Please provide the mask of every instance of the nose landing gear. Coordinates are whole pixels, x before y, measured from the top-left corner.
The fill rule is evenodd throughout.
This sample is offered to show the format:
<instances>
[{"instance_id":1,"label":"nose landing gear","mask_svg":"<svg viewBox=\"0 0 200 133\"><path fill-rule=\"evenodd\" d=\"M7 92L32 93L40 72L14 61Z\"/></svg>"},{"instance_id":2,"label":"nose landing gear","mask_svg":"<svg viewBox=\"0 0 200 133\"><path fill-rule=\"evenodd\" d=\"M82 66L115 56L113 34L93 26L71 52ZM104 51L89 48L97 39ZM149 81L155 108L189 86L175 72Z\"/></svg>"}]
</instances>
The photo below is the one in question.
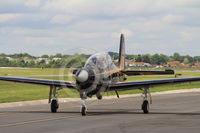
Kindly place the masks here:
<instances>
[{"instance_id":1,"label":"nose landing gear","mask_svg":"<svg viewBox=\"0 0 200 133\"><path fill-rule=\"evenodd\" d=\"M85 116L87 112L87 108L85 103L85 99L82 99L81 108L81 115L84 116Z\"/></svg>"},{"instance_id":2,"label":"nose landing gear","mask_svg":"<svg viewBox=\"0 0 200 133\"><path fill-rule=\"evenodd\" d=\"M84 91L81 95L80 93L81 100L82 99L81 103L81 107L80 111L82 116L85 116L87 112L87 109L85 101L87 99L87 95Z\"/></svg>"}]
</instances>

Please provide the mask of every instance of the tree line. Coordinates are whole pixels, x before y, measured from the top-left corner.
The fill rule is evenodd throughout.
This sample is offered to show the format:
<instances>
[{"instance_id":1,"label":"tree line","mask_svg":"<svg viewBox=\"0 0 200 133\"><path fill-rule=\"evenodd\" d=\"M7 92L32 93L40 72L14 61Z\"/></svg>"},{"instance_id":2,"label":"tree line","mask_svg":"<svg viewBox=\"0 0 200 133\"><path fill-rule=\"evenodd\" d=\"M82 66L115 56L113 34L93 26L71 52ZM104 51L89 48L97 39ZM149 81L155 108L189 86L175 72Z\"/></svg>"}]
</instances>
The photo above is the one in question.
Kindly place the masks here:
<instances>
[{"instance_id":1,"label":"tree line","mask_svg":"<svg viewBox=\"0 0 200 133\"><path fill-rule=\"evenodd\" d=\"M163 64L167 64L167 62L175 61L179 61L181 63L193 65L198 62L200 62L200 56L195 56L193 57L189 55L180 55L179 53L175 52L174 54L170 56L162 54L146 54L130 55L126 55L126 59L130 60L134 59L137 62L143 62L147 63L160 65ZM111 56L112 57L116 60L118 59L118 53L110 52L109 53Z\"/></svg>"},{"instance_id":2,"label":"tree line","mask_svg":"<svg viewBox=\"0 0 200 133\"><path fill-rule=\"evenodd\" d=\"M34 56L31 55L27 53L13 54L2 54L4 53L0 54L0 67L30 67L51 68L70 67L82 67L87 59L90 55L82 54L67 55L63 55L59 53L54 55L43 55L38 57ZM200 56L194 56L194 57L187 55L181 55L178 53L174 53L173 55L169 56L162 54L152 54L154 55L148 54L128 55L126 55L126 59L131 60L135 59L134 60L138 62L144 62L152 64L158 64L156 65L166 64L170 61L180 61L181 63L193 65L198 62L200 62ZM113 52L109 52L109 54L112 58L113 60L117 60L118 58L118 53ZM39 58L41 58L41 60L39 61L35 61ZM25 58L30 60L26 62ZM60 58L56 60L53 59L56 58ZM48 59L48 63L47 61L43 59ZM12 58L12 60L10 59L8 58Z\"/></svg>"},{"instance_id":3,"label":"tree line","mask_svg":"<svg viewBox=\"0 0 200 133\"><path fill-rule=\"evenodd\" d=\"M88 57L89 57L89 55L81 54L67 55L63 55L59 53L54 55L48 56L50 55L43 55L38 57L34 56L31 55L27 53L13 54L6 54L2 53L4 54L0 54L0 67L25 67L42 68L52 68L69 67L79 67L83 66L83 65ZM41 60L38 61L39 57ZM55 60L54 59L54 58L59 58ZM29 61L26 60L28 59ZM48 63L47 61L48 59Z\"/></svg>"}]
</instances>

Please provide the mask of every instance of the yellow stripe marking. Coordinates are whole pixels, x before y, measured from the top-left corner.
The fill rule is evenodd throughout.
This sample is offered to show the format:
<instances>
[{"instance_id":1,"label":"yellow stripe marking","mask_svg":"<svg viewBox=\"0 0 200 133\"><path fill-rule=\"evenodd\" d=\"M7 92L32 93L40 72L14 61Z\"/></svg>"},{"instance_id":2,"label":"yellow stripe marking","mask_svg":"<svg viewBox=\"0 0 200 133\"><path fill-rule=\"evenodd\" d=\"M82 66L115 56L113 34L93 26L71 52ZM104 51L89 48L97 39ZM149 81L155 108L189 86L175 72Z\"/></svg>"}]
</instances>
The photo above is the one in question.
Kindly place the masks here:
<instances>
[{"instance_id":1,"label":"yellow stripe marking","mask_svg":"<svg viewBox=\"0 0 200 133\"><path fill-rule=\"evenodd\" d=\"M7 124L1 124L0 127L4 127L13 126L22 125L35 123L42 122L50 121L55 120L59 120L67 118L72 118L80 116L78 115L73 115L69 116L66 116L56 117L44 119L34 120L29 121L19 122Z\"/></svg>"}]
</instances>

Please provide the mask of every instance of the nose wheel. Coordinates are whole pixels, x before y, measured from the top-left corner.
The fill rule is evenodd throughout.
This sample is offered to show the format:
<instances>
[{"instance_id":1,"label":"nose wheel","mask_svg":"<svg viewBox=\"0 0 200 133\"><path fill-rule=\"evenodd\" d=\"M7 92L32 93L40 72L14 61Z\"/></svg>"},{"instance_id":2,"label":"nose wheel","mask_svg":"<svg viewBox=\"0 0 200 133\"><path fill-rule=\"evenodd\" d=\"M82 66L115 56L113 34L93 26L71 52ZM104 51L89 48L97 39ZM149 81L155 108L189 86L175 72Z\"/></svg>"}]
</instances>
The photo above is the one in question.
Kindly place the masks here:
<instances>
[{"instance_id":1,"label":"nose wheel","mask_svg":"<svg viewBox=\"0 0 200 133\"><path fill-rule=\"evenodd\" d=\"M82 116L85 116L86 114L86 107L84 106L81 107L81 112Z\"/></svg>"},{"instance_id":2,"label":"nose wheel","mask_svg":"<svg viewBox=\"0 0 200 133\"><path fill-rule=\"evenodd\" d=\"M87 109L85 101L87 97L86 97L85 93L83 93L82 98L81 104L81 108L80 111L82 116L85 116L87 112Z\"/></svg>"}]
</instances>

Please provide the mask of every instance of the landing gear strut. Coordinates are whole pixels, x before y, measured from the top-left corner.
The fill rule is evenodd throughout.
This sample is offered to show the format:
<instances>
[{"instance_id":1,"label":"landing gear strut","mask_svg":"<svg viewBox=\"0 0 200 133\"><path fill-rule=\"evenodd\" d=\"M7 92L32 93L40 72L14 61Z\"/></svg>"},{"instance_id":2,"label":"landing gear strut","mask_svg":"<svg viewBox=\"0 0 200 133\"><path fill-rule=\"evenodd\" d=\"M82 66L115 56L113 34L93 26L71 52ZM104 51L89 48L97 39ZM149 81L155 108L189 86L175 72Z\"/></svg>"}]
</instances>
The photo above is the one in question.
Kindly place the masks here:
<instances>
[{"instance_id":1,"label":"landing gear strut","mask_svg":"<svg viewBox=\"0 0 200 133\"><path fill-rule=\"evenodd\" d=\"M57 99L56 94L56 90L57 88L53 86L50 87L49 98L49 103L51 103L51 111L52 113L56 113L58 108L59 108L58 100ZM52 95L53 93L53 97Z\"/></svg>"},{"instance_id":2,"label":"landing gear strut","mask_svg":"<svg viewBox=\"0 0 200 133\"><path fill-rule=\"evenodd\" d=\"M85 116L87 111L87 108L85 104L85 100L82 100L81 111L82 116Z\"/></svg>"},{"instance_id":3,"label":"landing gear strut","mask_svg":"<svg viewBox=\"0 0 200 133\"><path fill-rule=\"evenodd\" d=\"M85 93L84 93L82 95L81 93L81 98L82 100L81 105L81 109L80 109L82 117L83 116L85 116L87 112L87 107L85 101L87 97Z\"/></svg>"},{"instance_id":4,"label":"landing gear strut","mask_svg":"<svg viewBox=\"0 0 200 133\"><path fill-rule=\"evenodd\" d=\"M152 104L152 100L151 95L149 89L150 88L146 88L142 91L144 91L143 94L143 103L141 109L142 109L144 114L148 114L149 112L149 107L148 96L149 94L150 100L150 104Z\"/></svg>"}]
</instances>

